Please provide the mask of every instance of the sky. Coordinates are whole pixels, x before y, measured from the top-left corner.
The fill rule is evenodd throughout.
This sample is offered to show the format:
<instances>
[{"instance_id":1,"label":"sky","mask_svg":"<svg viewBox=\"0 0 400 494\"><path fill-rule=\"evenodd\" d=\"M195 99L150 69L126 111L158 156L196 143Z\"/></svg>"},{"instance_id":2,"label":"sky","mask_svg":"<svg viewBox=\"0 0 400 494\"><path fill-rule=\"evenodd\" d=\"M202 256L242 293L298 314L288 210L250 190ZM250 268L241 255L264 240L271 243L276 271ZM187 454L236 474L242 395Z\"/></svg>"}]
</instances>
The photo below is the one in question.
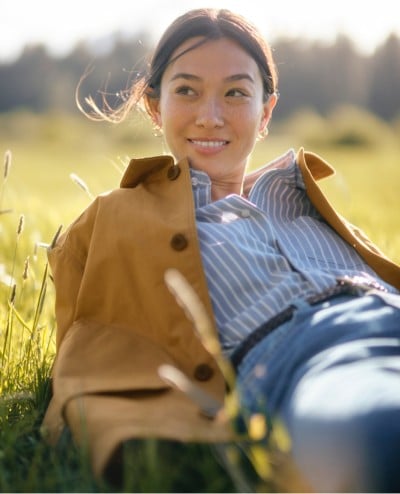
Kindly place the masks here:
<instances>
[{"instance_id":1,"label":"sky","mask_svg":"<svg viewBox=\"0 0 400 494\"><path fill-rule=\"evenodd\" d=\"M138 32L148 32L155 41L173 19L191 8L205 7L228 8L244 15L259 27L271 44L276 39L282 37L296 38L301 37L311 40L320 40L328 43L334 41L338 34L344 34L351 38L359 51L370 55L392 32L400 36L400 23L399 2L394 0L380 0L376 3L365 0L274 0L187 0L109 0L105 2L96 0L2 0L0 17L0 62L6 62L15 59L27 44L45 44L51 54L58 56L66 55L79 41L88 41L95 44L118 32L128 37L133 36Z\"/></svg>"}]
</instances>

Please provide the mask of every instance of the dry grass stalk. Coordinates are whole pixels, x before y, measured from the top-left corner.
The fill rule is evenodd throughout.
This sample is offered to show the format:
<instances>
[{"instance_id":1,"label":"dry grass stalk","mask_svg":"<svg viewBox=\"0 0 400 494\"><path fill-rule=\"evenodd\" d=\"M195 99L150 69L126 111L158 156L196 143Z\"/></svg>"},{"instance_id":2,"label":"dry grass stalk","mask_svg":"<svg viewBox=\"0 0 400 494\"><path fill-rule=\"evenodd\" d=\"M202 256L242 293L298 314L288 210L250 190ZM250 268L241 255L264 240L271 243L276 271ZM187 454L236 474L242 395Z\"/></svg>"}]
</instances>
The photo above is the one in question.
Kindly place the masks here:
<instances>
[{"instance_id":1,"label":"dry grass stalk","mask_svg":"<svg viewBox=\"0 0 400 494\"><path fill-rule=\"evenodd\" d=\"M85 181L78 176L77 174L73 173L71 173L70 176L71 180L81 188L90 198L92 200L94 199L94 195L91 193L89 188Z\"/></svg>"}]
</instances>

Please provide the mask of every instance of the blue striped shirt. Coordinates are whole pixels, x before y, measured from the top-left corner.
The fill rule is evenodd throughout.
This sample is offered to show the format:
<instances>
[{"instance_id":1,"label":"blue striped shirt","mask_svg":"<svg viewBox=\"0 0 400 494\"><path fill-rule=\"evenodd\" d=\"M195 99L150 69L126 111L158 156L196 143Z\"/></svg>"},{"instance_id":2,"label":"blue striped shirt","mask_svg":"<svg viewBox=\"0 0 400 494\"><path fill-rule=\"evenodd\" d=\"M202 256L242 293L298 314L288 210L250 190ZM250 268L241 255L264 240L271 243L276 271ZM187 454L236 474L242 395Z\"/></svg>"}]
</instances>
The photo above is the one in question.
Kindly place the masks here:
<instances>
[{"instance_id":1,"label":"blue striped shirt","mask_svg":"<svg viewBox=\"0 0 400 494\"><path fill-rule=\"evenodd\" d=\"M338 276L355 276L378 283L393 292L393 287L384 283L351 247L329 227L311 203L306 194L304 182L292 149L282 159L286 160L287 167L267 171L256 181L247 199L234 194L212 203L211 198L211 183L207 173L191 170L198 233L202 258L223 351L229 355L248 334L296 300L321 292L335 284Z\"/></svg>"}]
</instances>

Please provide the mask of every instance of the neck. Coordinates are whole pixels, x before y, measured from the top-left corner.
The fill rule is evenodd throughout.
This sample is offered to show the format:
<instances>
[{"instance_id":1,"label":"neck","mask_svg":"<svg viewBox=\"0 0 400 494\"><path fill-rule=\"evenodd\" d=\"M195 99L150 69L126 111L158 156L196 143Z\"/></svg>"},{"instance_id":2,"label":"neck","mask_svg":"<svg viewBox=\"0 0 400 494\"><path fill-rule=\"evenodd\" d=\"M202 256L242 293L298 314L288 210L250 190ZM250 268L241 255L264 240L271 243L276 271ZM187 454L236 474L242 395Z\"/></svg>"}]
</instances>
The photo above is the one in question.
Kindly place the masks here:
<instances>
[{"instance_id":1,"label":"neck","mask_svg":"<svg viewBox=\"0 0 400 494\"><path fill-rule=\"evenodd\" d=\"M212 200L215 201L223 198L231 194L236 194L240 195L242 192L242 181L235 182L223 181L212 180L211 193Z\"/></svg>"}]
</instances>

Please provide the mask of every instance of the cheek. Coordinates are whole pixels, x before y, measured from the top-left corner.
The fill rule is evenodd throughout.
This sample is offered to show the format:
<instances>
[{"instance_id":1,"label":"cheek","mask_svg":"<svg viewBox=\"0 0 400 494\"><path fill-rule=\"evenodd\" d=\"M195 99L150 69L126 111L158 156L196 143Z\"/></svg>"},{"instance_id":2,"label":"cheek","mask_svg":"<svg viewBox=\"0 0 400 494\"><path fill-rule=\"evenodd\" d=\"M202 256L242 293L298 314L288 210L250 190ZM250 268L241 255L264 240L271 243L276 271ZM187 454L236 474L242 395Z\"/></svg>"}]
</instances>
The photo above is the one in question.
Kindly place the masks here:
<instances>
[{"instance_id":1,"label":"cheek","mask_svg":"<svg viewBox=\"0 0 400 494\"><path fill-rule=\"evenodd\" d=\"M257 108L248 107L245 111L240 111L236 113L231 121L235 122L236 129L242 134L250 137L258 134L262 120L263 113Z\"/></svg>"},{"instance_id":2,"label":"cheek","mask_svg":"<svg viewBox=\"0 0 400 494\"><path fill-rule=\"evenodd\" d=\"M187 109L183 108L182 109L182 105L177 105L176 103L166 100L160 107L160 119L162 122L162 124L165 131L167 127L170 128L178 128L184 125L188 118L188 113Z\"/></svg>"}]
</instances>

